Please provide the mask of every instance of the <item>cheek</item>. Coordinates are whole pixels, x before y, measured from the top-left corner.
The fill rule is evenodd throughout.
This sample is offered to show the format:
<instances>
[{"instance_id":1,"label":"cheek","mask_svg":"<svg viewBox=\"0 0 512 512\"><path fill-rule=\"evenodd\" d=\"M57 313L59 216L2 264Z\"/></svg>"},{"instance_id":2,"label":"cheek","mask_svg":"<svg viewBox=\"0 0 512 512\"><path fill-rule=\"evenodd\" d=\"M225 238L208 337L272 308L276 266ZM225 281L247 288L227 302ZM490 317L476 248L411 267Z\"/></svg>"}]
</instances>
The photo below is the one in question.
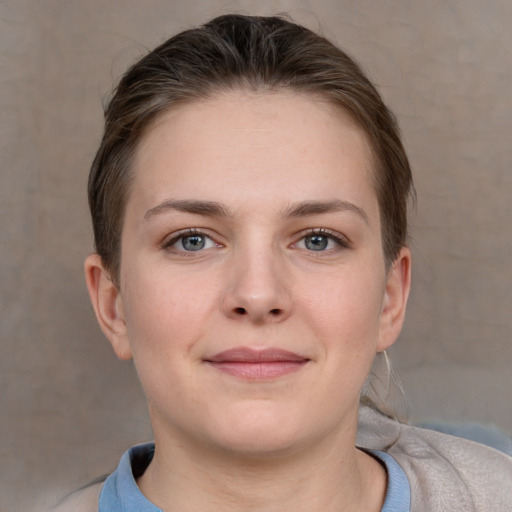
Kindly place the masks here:
<instances>
[{"instance_id":1,"label":"cheek","mask_svg":"<svg viewBox=\"0 0 512 512\"><path fill-rule=\"evenodd\" d=\"M331 344L336 349L344 349L348 346L354 346L363 351L368 350L373 351L378 339L379 323L384 290L383 278L367 268L357 272L343 272L333 273L320 280L317 276L307 283L302 294L304 298L304 314L308 316L308 321L315 325L317 332L321 333L325 344Z\"/></svg>"},{"instance_id":2,"label":"cheek","mask_svg":"<svg viewBox=\"0 0 512 512\"><path fill-rule=\"evenodd\" d=\"M142 356L150 356L164 360L167 354L172 353L174 358L177 351L186 352L192 350L196 340L200 339L207 328L204 320L208 315L212 304L211 289L202 278L188 279L175 276L168 276L163 272L155 271L151 272L141 272L127 273L127 281L130 285L126 290L126 302L125 306L128 334L136 360Z\"/></svg>"},{"instance_id":3,"label":"cheek","mask_svg":"<svg viewBox=\"0 0 512 512\"><path fill-rule=\"evenodd\" d=\"M128 335L138 376L150 405L166 403L177 404L182 408L181 397L188 396L189 388L194 386L196 365L200 360L200 340L204 338L205 323L200 320L207 316L206 299L192 286L170 280L161 273L156 273L157 279L149 273L137 273L137 279L131 279L127 294L126 319Z\"/></svg>"}]
</instances>

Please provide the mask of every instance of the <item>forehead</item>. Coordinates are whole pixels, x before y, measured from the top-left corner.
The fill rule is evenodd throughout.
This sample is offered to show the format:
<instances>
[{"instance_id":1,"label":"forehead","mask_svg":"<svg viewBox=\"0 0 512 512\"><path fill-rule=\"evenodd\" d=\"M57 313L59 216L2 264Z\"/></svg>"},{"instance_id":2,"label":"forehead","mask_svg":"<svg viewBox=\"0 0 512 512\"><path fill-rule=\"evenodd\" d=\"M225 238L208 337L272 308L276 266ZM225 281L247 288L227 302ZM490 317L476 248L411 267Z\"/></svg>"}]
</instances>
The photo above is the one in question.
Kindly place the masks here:
<instances>
[{"instance_id":1,"label":"forehead","mask_svg":"<svg viewBox=\"0 0 512 512\"><path fill-rule=\"evenodd\" d=\"M168 194L182 196L207 195L206 199L245 198L264 194L266 202L283 200L290 196L290 200L315 199L318 194L323 200L335 190L343 194L362 195L372 192L372 156L367 138L360 128L338 109L314 96L286 92L258 93L243 91L233 91L183 105L164 113L150 126L137 149L134 162L134 174L130 195L148 205L165 199Z\"/></svg>"}]
</instances>

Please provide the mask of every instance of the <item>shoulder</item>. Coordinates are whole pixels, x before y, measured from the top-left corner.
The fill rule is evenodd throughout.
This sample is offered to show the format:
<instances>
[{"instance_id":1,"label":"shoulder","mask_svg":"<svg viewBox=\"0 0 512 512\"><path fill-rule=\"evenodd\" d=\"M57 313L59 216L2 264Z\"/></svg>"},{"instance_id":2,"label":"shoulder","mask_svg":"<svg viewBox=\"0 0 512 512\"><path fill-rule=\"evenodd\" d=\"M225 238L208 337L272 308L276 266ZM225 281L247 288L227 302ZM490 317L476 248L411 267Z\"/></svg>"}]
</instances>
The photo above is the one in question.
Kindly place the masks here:
<instances>
[{"instance_id":1,"label":"shoulder","mask_svg":"<svg viewBox=\"0 0 512 512\"><path fill-rule=\"evenodd\" d=\"M400 439L388 451L402 466L408 475L413 491L421 500L430 499L438 504L440 510L451 502L458 503L459 510L490 511L512 511L512 458L491 448L474 442L429 430L412 427L402 428Z\"/></svg>"},{"instance_id":2,"label":"shoulder","mask_svg":"<svg viewBox=\"0 0 512 512\"><path fill-rule=\"evenodd\" d=\"M486 446L463 439L425 429L401 424L373 411L364 411L360 424L360 444L387 452L400 464L409 479L412 499L412 511L441 511L445 510L471 512L486 512L491 511L512 512L512 457L504 454Z\"/></svg>"},{"instance_id":3,"label":"shoulder","mask_svg":"<svg viewBox=\"0 0 512 512\"><path fill-rule=\"evenodd\" d=\"M104 482L98 482L70 494L63 499L55 506L47 512L98 512L99 504L99 495Z\"/></svg>"}]
</instances>

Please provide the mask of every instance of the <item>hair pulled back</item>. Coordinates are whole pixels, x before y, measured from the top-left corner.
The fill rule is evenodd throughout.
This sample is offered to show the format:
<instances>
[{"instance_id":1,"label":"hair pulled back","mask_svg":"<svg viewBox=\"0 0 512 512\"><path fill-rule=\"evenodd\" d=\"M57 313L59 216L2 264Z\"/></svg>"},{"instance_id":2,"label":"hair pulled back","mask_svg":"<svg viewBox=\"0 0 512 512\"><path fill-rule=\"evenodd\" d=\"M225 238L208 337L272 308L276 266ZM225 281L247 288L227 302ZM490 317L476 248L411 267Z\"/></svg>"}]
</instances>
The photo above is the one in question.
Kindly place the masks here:
<instances>
[{"instance_id":1,"label":"hair pulled back","mask_svg":"<svg viewBox=\"0 0 512 512\"><path fill-rule=\"evenodd\" d=\"M392 262L406 243L407 233L407 201L413 190L410 168L394 116L385 105L377 91L358 66L349 56L326 39L303 27L280 17L254 17L238 15L225 15L214 19L203 26L182 32L164 42L132 66L123 77L106 109L104 135L90 171L88 193L96 250L115 282L119 280L120 244L124 213L132 174L132 163L137 146L148 127L159 115L178 105L208 98L216 93L236 89L247 89L257 91L292 91L314 95L324 100L352 119L366 134L373 152L374 181L380 210L384 256L387 264Z\"/></svg>"}]
</instances>

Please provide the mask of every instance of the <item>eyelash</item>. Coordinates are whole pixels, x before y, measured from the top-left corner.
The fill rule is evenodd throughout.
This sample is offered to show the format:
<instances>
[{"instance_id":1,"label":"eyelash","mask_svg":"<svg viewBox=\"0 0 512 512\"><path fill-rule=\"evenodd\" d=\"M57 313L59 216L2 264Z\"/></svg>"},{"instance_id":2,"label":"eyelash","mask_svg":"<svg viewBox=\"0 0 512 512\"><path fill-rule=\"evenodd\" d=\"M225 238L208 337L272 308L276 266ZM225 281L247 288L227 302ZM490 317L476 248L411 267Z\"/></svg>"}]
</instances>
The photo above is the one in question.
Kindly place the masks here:
<instances>
[{"instance_id":1,"label":"eyelash","mask_svg":"<svg viewBox=\"0 0 512 512\"><path fill-rule=\"evenodd\" d=\"M327 238L334 241L337 244L343 249L347 249L351 247L351 242L343 235L337 232L332 231L326 228L311 228L306 230L305 234L300 237L299 241L302 241L308 237L316 236L323 237ZM324 250L325 251L316 251L318 252L328 252ZM315 251L311 250L311 252L315 252Z\"/></svg>"},{"instance_id":2,"label":"eyelash","mask_svg":"<svg viewBox=\"0 0 512 512\"><path fill-rule=\"evenodd\" d=\"M339 249L347 249L351 247L350 241L344 236L338 233L325 228L311 228L306 230L294 244L296 247L300 242L304 242L307 238L316 236L325 238L329 241L334 241L339 247ZM221 246L206 232L197 228L188 228L177 233L170 239L164 241L161 248L171 251L173 245L186 238L197 236L208 239L218 247ZM196 251L190 250L186 250L183 246L182 250L174 248L174 251L183 255L187 255L191 256L195 252L202 252L205 248L201 248ZM332 252L333 248L316 250L306 248L308 252L320 254ZM207 247L207 249L212 247Z\"/></svg>"},{"instance_id":3,"label":"eyelash","mask_svg":"<svg viewBox=\"0 0 512 512\"><path fill-rule=\"evenodd\" d=\"M189 228L179 232L175 234L170 239L163 241L162 248L167 250L171 250L174 248L172 246L181 240L187 238L196 236L211 240L216 246L220 246L209 234L202 230L197 228ZM195 252L201 252L201 250L195 251L188 251L183 248L182 250L175 250L175 252L179 252L181 254L187 254L191 255Z\"/></svg>"}]
</instances>

